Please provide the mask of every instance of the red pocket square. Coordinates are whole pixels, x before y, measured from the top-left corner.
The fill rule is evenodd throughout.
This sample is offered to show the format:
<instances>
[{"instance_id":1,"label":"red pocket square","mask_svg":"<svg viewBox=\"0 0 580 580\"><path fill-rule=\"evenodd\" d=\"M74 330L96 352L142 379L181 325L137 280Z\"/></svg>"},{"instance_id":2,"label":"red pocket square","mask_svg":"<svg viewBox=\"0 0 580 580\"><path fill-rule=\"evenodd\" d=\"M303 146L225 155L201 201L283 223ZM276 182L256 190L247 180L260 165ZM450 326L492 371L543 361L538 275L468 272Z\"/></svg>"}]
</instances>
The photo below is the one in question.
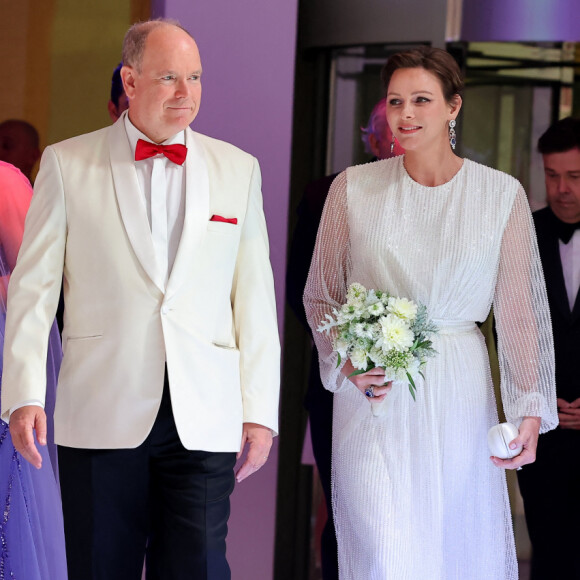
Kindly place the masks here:
<instances>
[{"instance_id":1,"label":"red pocket square","mask_svg":"<svg viewBox=\"0 0 580 580\"><path fill-rule=\"evenodd\" d=\"M214 214L210 219L210 221L227 223L235 225L237 225L237 218L225 218L221 216Z\"/></svg>"}]
</instances>

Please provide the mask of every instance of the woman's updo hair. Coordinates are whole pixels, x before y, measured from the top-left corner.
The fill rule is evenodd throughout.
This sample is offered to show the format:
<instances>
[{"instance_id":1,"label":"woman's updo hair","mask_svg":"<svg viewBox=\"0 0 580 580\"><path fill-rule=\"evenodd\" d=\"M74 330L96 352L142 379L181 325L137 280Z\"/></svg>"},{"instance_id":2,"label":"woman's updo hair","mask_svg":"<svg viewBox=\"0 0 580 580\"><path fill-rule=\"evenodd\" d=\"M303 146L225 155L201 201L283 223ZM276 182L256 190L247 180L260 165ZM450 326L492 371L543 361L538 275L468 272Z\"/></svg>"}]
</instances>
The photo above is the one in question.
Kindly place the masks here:
<instances>
[{"instance_id":1,"label":"woman's updo hair","mask_svg":"<svg viewBox=\"0 0 580 580\"><path fill-rule=\"evenodd\" d=\"M403 68L423 68L436 76L441 84L443 94L447 102L452 102L455 95L460 94L464 87L462 76L458 64L450 54L444 50L426 46L422 46L417 48L397 53L389 57L381 72L381 79L386 92L394 71Z\"/></svg>"}]
</instances>

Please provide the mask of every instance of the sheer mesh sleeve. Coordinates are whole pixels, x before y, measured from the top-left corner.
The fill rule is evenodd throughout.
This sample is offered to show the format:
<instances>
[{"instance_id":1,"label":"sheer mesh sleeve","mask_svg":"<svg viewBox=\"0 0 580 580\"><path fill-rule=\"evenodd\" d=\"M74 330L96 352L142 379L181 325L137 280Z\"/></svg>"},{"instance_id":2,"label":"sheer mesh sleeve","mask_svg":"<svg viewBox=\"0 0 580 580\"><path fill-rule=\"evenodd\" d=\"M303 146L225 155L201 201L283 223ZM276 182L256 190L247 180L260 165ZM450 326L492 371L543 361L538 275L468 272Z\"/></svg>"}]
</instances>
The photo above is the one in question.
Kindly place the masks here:
<instances>
[{"instance_id":1,"label":"sheer mesh sleeve","mask_svg":"<svg viewBox=\"0 0 580 580\"><path fill-rule=\"evenodd\" d=\"M340 372L344 362L337 368L337 356L332 347L333 334L321 333L316 331L326 314L332 314L333 308L340 308L346 301L347 283L351 269L347 198L347 184L346 171L337 176L330 189L319 227L315 247L304 294L304 302L307 319L312 331L319 355L321 378L324 387L331 391L336 391L350 383Z\"/></svg>"},{"instance_id":2,"label":"sheer mesh sleeve","mask_svg":"<svg viewBox=\"0 0 580 580\"><path fill-rule=\"evenodd\" d=\"M554 352L551 321L544 278L530 210L524 191L520 186L517 194L503 235L494 304L498 336L498 352L501 376L501 393L507 420L518 426L526 415L541 417L540 433L555 428L558 423L554 370Z\"/></svg>"}]
</instances>

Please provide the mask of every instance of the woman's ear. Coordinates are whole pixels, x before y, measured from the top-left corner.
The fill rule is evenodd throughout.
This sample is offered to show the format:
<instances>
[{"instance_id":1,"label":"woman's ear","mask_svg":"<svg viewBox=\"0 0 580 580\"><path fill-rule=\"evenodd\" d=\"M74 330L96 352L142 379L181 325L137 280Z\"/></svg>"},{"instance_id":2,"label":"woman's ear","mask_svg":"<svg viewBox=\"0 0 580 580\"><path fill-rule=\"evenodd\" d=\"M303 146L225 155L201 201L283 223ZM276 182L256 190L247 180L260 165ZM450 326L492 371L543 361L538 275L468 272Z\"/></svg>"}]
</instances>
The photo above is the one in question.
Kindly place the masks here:
<instances>
[{"instance_id":1,"label":"woman's ear","mask_svg":"<svg viewBox=\"0 0 580 580\"><path fill-rule=\"evenodd\" d=\"M455 94L451 100L449 104L450 106L450 119L455 119L459 113L460 110L462 105L462 99L460 95L459 94Z\"/></svg>"}]
</instances>

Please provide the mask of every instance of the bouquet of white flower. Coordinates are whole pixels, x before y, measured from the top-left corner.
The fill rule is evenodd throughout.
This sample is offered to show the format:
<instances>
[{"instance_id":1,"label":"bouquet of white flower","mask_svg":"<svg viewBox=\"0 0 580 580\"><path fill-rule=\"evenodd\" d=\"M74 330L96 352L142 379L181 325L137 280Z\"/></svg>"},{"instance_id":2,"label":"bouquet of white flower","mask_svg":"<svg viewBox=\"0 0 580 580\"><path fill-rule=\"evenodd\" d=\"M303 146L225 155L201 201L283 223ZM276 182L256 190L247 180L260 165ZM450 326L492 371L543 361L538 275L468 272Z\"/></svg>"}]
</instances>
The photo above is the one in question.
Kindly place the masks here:
<instances>
[{"instance_id":1,"label":"bouquet of white flower","mask_svg":"<svg viewBox=\"0 0 580 580\"><path fill-rule=\"evenodd\" d=\"M405 298L394 297L387 292L372 289L368 290L360 284L354 283L349 286L347 294L347 303L338 310L333 309L334 317L327 313L325 321L318 327L317 331L330 333L331 329L336 327L336 334L333 343L333 348L338 354L338 367L343 357L349 357L356 370L351 376L364 373L376 367L382 367L385 371L385 380L408 381L409 390L415 401L416 388L415 381L422 372L426 359L436 354L429 337L439 329L428 319L426 307Z\"/></svg>"}]
</instances>

